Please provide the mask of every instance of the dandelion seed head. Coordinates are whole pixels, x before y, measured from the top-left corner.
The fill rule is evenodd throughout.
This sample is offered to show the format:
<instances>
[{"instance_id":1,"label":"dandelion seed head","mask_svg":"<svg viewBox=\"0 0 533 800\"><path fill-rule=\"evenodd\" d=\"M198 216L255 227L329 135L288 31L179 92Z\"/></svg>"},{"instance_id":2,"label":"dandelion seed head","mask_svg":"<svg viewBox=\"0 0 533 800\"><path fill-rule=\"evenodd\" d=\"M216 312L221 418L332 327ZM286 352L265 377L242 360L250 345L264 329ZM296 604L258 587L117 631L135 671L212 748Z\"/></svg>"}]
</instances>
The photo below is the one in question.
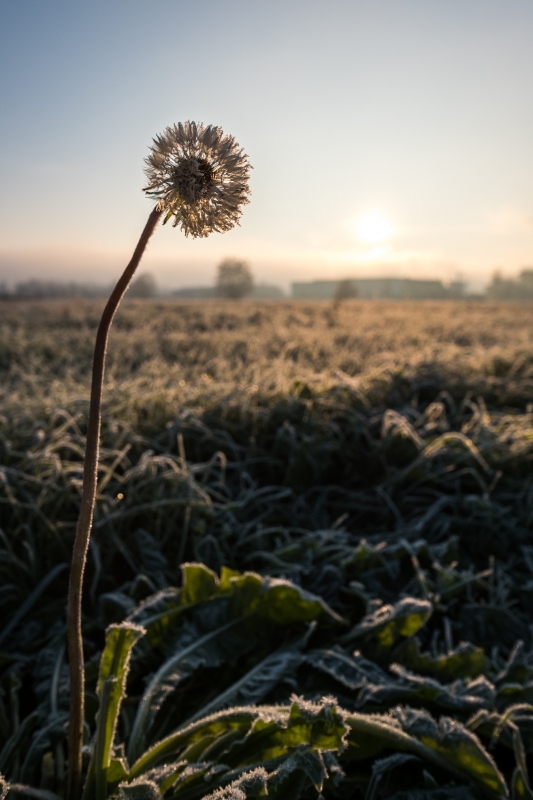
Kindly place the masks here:
<instances>
[{"instance_id":1,"label":"dandelion seed head","mask_svg":"<svg viewBox=\"0 0 533 800\"><path fill-rule=\"evenodd\" d=\"M207 236L212 232L227 232L239 222L243 206L249 202L249 175L251 168L247 156L231 136L225 135L220 127L203 125L189 121L168 127L154 139L146 164L145 172L149 182L144 190L149 196L157 200L160 208L166 212L164 223L174 217L173 226L180 226L186 236L190 235L194 238Z\"/></svg>"}]
</instances>

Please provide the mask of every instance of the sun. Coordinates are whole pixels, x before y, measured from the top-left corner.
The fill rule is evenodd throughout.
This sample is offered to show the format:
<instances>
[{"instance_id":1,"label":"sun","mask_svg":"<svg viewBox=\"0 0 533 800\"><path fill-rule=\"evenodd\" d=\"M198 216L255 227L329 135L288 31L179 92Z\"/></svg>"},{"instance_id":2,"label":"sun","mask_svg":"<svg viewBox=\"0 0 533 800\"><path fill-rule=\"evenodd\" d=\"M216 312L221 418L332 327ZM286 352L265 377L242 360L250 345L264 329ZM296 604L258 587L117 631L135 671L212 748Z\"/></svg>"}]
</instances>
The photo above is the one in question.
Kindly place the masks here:
<instances>
[{"instance_id":1,"label":"sun","mask_svg":"<svg viewBox=\"0 0 533 800\"><path fill-rule=\"evenodd\" d=\"M381 242L389 238L392 233L392 228L388 221L380 214L369 214L362 217L357 225L356 230L358 237L362 240L368 243L376 243Z\"/></svg>"}]
</instances>

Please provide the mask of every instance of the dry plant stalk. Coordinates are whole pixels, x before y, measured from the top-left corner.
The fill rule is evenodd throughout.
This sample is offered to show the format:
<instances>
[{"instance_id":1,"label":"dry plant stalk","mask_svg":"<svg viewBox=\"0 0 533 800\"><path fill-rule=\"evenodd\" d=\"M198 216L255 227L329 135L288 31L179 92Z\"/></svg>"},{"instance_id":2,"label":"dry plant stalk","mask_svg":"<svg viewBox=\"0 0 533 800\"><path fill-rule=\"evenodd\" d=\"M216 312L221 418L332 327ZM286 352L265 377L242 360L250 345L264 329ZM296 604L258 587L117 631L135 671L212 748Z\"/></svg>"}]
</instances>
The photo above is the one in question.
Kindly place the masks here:
<instances>
[{"instance_id":1,"label":"dry plant stalk","mask_svg":"<svg viewBox=\"0 0 533 800\"><path fill-rule=\"evenodd\" d=\"M70 672L71 707L69 725L69 796L74 798L79 795L81 777L84 716L84 663L81 621L83 580L92 525L97 487L100 431L101 427L101 403L108 338L111 325L115 314L162 214L163 210L156 207L151 213L132 258L115 287L104 310L97 333L94 353L90 402L81 504L71 564L68 599L68 645Z\"/></svg>"},{"instance_id":2,"label":"dry plant stalk","mask_svg":"<svg viewBox=\"0 0 533 800\"><path fill-rule=\"evenodd\" d=\"M83 580L93 519L97 487L102 393L108 337L113 318L138 266L148 243L162 215L166 212L164 223L174 215L174 225L180 225L186 236L205 237L214 231L225 232L237 224L250 192L248 185L250 166L247 157L231 136L224 135L220 128L188 122L167 128L163 134L157 137L147 160L146 172L149 181L145 191L158 202L149 217L132 258L111 294L100 321L95 344L81 504L71 564L68 599L68 644L70 679L68 800L77 800L81 790L84 717L84 661L82 631L82 600Z\"/></svg>"}]
</instances>

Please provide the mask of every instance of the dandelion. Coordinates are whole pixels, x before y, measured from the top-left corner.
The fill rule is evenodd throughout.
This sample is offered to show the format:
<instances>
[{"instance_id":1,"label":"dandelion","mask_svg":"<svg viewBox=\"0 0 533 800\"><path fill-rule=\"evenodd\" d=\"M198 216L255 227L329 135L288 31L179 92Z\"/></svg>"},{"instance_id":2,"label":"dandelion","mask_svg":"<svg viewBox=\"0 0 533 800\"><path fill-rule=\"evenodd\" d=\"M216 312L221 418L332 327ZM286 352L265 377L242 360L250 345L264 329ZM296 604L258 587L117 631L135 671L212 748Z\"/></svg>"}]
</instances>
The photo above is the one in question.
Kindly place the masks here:
<instances>
[{"instance_id":1,"label":"dandelion","mask_svg":"<svg viewBox=\"0 0 533 800\"><path fill-rule=\"evenodd\" d=\"M146 161L146 174L149 182L144 191L159 202L166 212L164 223L174 216L174 226L180 226L186 236L205 237L214 231L225 233L239 223L243 205L249 202L249 174L251 167L247 157L232 136L225 135L220 127L208 126L187 121L166 128L163 134L156 137L150 154Z\"/></svg>"},{"instance_id":2,"label":"dandelion","mask_svg":"<svg viewBox=\"0 0 533 800\"><path fill-rule=\"evenodd\" d=\"M97 491L102 392L109 330L118 307L129 286L149 241L161 217L165 214L164 223L174 215L174 226L179 225L186 235L205 238L212 232L226 232L239 222L243 205L249 202L249 172L251 168L247 157L231 136L225 135L219 127L187 122L169 127L155 140L146 164L148 185L145 189L147 195L157 200L145 226L131 260L116 285L104 310L99 326L95 343L81 504L70 570L68 605L68 642L71 698L69 728L69 800L78 800L81 785L85 679L81 616L82 588Z\"/></svg>"}]
</instances>

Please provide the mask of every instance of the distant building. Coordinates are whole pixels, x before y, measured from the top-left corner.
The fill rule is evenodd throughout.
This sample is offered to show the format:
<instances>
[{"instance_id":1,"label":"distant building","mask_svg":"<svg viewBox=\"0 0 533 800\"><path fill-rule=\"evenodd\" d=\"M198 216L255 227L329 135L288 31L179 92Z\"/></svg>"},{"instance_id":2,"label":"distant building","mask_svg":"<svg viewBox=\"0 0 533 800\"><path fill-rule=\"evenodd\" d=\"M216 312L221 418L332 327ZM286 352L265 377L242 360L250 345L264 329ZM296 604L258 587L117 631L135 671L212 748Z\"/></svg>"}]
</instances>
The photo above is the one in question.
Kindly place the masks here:
<instances>
[{"instance_id":1,"label":"distant building","mask_svg":"<svg viewBox=\"0 0 533 800\"><path fill-rule=\"evenodd\" d=\"M442 299L453 296L440 280L422 280L403 278L351 278L351 283L356 287L359 298L418 299ZM334 299L340 280L317 280L310 282L297 282L292 284L292 298L297 299ZM454 283L454 297L461 296L463 288Z\"/></svg>"},{"instance_id":2,"label":"distant building","mask_svg":"<svg viewBox=\"0 0 533 800\"><path fill-rule=\"evenodd\" d=\"M218 297L217 290L215 286L201 287L190 287L174 290L171 294L172 297L179 299L212 299ZM285 296L282 290L278 286L266 284L256 284L253 288L251 294L247 297L254 300L274 300L283 299Z\"/></svg>"},{"instance_id":3,"label":"distant building","mask_svg":"<svg viewBox=\"0 0 533 800\"><path fill-rule=\"evenodd\" d=\"M216 290L214 286L208 287L187 287L172 291L170 296L180 299L211 299L216 297Z\"/></svg>"},{"instance_id":4,"label":"distant building","mask_svg":"<svg viewBox=\"0 0 533 800\"><path fill-rule=\"evenodd\" d=\"M264 284L256 284L253 289L249 298L259 300L275 300L284 299L286 296L282 289L276 285Z\"/></svg>"}]
</instances>

